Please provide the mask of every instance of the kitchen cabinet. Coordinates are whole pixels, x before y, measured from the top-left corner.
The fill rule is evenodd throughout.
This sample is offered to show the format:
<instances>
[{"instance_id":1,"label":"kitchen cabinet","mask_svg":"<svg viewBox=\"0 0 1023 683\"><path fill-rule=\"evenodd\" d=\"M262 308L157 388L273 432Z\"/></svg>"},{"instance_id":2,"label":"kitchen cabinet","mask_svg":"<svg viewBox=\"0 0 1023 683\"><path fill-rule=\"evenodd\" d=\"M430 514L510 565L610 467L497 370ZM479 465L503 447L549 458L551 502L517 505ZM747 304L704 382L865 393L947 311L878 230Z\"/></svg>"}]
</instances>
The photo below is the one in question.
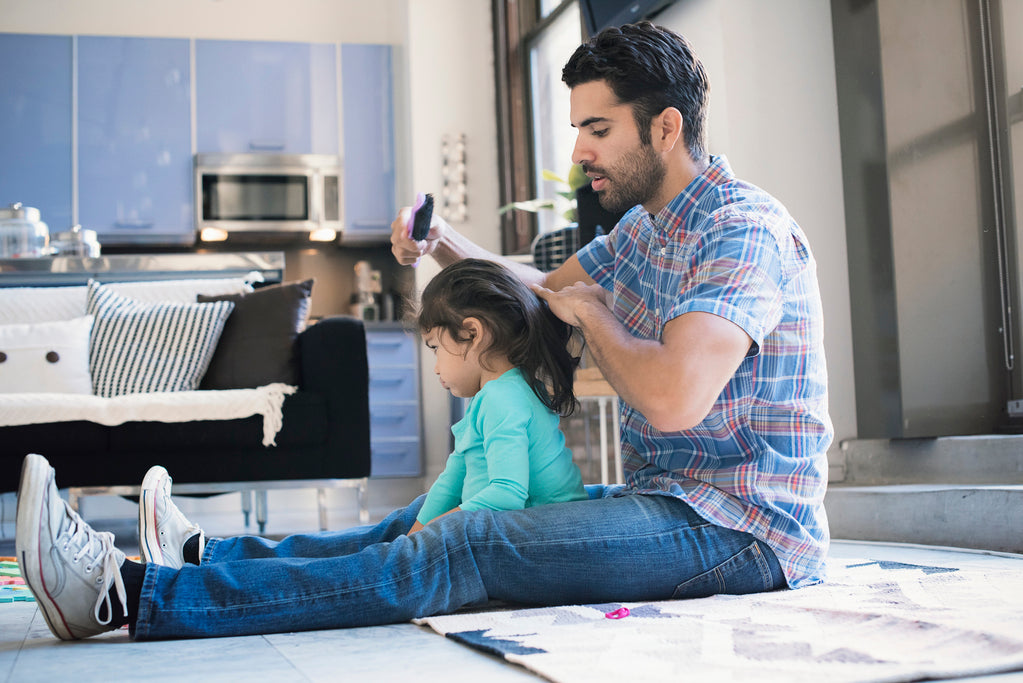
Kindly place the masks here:
<instances>
[{"instance_id":1,"label":"kitchen cabinet","mask_svg":"<svg viewBox=\"0 0 1023 683\"><path fill-rule=\"evenodd\" d=\"M367 352L369 368L372 469L372 476L398 476L413 477L422 475L421 439L418 380L419 374L416 340L397 325L368 323L366 327Z\"/></svg>"},{"instance_id":2,"label":"kitchen cabinet","mask_svg":"<svg viewBox=\"0 0 1023 683\"><path fill-rule=\"evenodd\" d=\"M102 36L53 36L0 33L0 207L16 201L37 208L53 233L67 230L76 222L96 231L103 245L189 245L194 243L194 199L193 156L195 152L343 154L344 166L344 244L386 244L397 208L394 130L394 65L391 45L336 44Z\"/></svg>"},{"instance_id":3,"label":"kitchen cabinet","mask_svg":"<svg viewBox=\"0 0 1023 683\"><path fill-rule=\"evenodd\" d=\"M197 151L201 153L248 153L259 152L293 154L307 153L338 154L337 63L335 44L319 44L252 41L196 40L196 99Z\"/></svg>"},{"instance_id":4,"label":"kitchen cabinet","mask_svg":"<svg viewBox=\"0 0 1023 683\"><path fill-rule=\"evenodd\" d=\"M192 244L194 240L192 193L190 48L188 39L101 37L78 37L78 104L79 222L86 228L96 230L101 244Z\"/></svg>"},{"instance_id":5,"label":"kitchen cabinet","mask_svg":"<svg viewBox=\"0 0 1023 683\"><path fill-rule=\"evenodd\" d=\"M344 162L345 230L341 240L347 243L370 242L386 242L390 235L390 225L397 211L395 192L394 111L392 48L386 45L344 44L341 50L343 127L344 131Z\"/></svg>"},{"instance_id":6,"label":"kitchen cabinet","mask_svg":"<svg viewBox=\"0 0 1023 683\"><path fill-rule=\"evenodd\" d=\"M16 202L37 208L53 234L68 229L72 222L72 37L66 36L25 35L0 33L0 183L0 207Z\"/></svg>"}]
</instances>

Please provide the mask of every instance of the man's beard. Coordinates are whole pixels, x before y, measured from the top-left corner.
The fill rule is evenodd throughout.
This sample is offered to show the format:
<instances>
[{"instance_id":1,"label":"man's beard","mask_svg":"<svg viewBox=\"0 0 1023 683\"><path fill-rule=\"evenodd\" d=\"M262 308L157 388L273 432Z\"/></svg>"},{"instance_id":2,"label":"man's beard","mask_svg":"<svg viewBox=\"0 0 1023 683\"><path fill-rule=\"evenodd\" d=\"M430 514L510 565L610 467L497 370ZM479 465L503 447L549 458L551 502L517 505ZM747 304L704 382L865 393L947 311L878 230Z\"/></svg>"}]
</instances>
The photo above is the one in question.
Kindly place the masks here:
<instances>
[{"instance_id":1,"label":"man's beard","mask_svg":"<svg viewBox=\"0 0 1023 683\"><path fill-rule=\"evenodd\" d=\"M601 207L612 213L623 213L637 205L646 203L656 195L660 189L666 174L666 169L664 164L654 151L652 145L641 144L637 149L627 154L607 172L596 167L590 167L584 164L584 171L595 173L609 179L608 187L598 192L598 199Z\"/></svg>"}]
</instances>

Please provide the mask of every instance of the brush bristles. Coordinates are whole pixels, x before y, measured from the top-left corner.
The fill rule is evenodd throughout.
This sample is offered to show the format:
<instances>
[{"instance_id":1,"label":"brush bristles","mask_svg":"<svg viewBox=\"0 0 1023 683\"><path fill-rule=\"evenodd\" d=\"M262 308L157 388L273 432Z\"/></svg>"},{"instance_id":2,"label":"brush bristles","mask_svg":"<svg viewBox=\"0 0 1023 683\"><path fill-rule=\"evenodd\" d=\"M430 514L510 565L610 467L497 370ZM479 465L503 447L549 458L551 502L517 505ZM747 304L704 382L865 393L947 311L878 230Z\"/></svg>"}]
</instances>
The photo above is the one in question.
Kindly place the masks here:
<instances>
[{"instance_id":1,"label":"brush bristles","mask_svg":"<svg viewBox=\"0 0 1023 683\"><path fill-rule=\"evenodd\" d=\"M432 218L434 199L432 194L426 194L422 206L417 209L414 216L411 236L413 240L420 241L425 239L429 231Z\"/></svg>"}]
</instances>

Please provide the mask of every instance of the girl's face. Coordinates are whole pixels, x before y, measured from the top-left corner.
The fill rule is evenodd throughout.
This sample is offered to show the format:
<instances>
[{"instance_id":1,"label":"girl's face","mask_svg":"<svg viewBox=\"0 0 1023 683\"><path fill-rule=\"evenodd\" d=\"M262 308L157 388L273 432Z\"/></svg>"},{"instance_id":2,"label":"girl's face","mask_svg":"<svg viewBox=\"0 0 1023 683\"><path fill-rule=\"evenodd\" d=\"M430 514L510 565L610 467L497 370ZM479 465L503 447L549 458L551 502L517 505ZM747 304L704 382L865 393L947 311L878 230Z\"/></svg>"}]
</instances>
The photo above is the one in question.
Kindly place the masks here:
<instances>
[{"instance_id":1,"label":"girl's face","mask_svg":"<svg viewBox=\"0 0 1023 683\"><path fill-rule=\"evenodd\" d=\"M466 398L474 396L480 389L483 383L483 370L480 365L478 355L475 350L478 345L471 342L459 342L452 338L448 332L440 328L433 328L424 333L423 338L427 347L434 351L436 359L434 369L443 387L457 397Z\"/></svg>"}]
</instances>

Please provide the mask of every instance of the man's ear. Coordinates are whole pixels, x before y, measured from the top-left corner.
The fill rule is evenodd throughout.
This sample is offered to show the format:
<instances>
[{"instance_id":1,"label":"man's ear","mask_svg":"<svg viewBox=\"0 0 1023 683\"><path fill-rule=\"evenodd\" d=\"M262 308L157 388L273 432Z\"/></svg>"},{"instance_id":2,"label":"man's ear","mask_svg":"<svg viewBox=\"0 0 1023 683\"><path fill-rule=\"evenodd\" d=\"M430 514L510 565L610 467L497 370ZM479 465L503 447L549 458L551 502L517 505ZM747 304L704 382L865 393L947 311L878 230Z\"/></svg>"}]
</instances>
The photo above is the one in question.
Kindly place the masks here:
<instances>
[{"instance_id":1,"label":"man's ear","mask_svg":"<svg viewBox=\"0 0 1023 683\"><path fill-rule=\"evenodd\" d=\"M674 107L668 107L651 120L651 138L654 148L661 152L671 151L678 143L684 139L684 120L679 110Z\"/></svg>"}]
</instances>

